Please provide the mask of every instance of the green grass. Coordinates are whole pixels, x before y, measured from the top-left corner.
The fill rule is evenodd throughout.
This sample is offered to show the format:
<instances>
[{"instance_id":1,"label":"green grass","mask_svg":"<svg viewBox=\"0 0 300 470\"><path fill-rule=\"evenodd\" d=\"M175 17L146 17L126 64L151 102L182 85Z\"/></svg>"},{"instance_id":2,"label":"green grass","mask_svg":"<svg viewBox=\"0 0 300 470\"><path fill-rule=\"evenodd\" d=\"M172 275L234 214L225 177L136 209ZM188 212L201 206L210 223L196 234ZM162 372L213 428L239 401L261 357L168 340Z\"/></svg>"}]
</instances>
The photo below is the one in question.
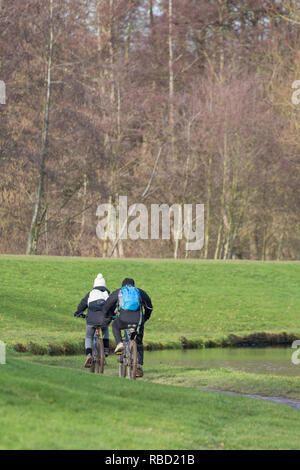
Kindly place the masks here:
<instances>
[{"instance_id":1,"label":"green grass","mask_svg":"<svg viewBox=\"0 0 300 470\"><path fill-rule=\"evenodd\" d=\"M6 256L0 256L0 339L10 344L22 346L34 353L75 353L83 349L84 321L73 317L73 313L82 297L92 288L94 276L101 271L107 280L109 290L117 289L124 277L135 277L137 285L150 293L154 306L153 315L146 328L145 345L149 347L182 347L182 336L187 346L224 346L245 342L252 343L267 342L271 343L288 342L300 337L300 263L294 262L275 263L247 262L234 262L142 260L110 260L82 258Z\"/></svg>"},{"instance_id":2,"label":"green grass","mask_svg":"<svg viewBox=\"0 0 300 470\"><path fill-rule=\"evenodd\" d=\"M0 449L157 449L299 449L299 411L285 406L242 397L197 391L189 388L157 384L143 381L131 381L111 376L90 375L87 371L74 368L79 358L41 358L13 353L8 355L8 364L1 366L0 409ZM66 361L73 361L73 367L66 367Z\"/></svg>"},{"instance_id":3,"label":"green grass","mask_svg":"<svg viewBox=\"0 0 300 470\"><path fill-rule=\"evenodd\" d=\"M144 369L145 373L143 381L160 384L182 386L192 388L216 388L223 390L232 391L249 394L256 394L268 396L279 396L289 398L300 399L300 377L296 376L282 376L267 374L243 372L244 371L221 368L177 365L170 361L157 363L157 360L152 358L150 353L146 355ZM55 366L70 369L82 370L84 361L84 355L78 355L65 357L59 356L34 356L27 353L20 356L13 351L12 354L20 359L49 366ZM118 373L118 364L115 356L111 355L107 360L107 364L105 368L105 376L116 376Z\"/></svg>"},{"instance_id":4,"label":"green grass","mask_svg":"<svg viewBox=\"0 0 300 470\"><path fill-rule=\"evenodd\" d=\"M278 376L250 373L222 368L218 369L206 368L188 368L172 366L168 365L150 368L144 380L162 384L177 385L196 388L213 388L247 394L256 394L264 396L277 396L289 398L300 399L300 377L294 377Z\"/></svg>"}]
</instances>

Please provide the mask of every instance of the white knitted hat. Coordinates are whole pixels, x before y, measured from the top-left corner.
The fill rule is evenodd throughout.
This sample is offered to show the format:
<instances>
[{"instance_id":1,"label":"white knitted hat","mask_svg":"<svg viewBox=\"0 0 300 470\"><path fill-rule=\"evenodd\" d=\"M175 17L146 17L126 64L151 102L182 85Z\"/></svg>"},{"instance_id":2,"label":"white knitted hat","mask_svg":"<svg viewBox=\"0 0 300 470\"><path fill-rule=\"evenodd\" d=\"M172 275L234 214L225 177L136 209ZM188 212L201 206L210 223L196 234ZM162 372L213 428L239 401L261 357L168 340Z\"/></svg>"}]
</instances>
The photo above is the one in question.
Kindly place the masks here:
<instances>
[{"instance_id":1,"label":"white knitted hat","mask_svg":"<svg viewBox=\"0 0 300 470\"><path fill-rule=\"evenodd\" d=\"M104 279L102 274L100 272L95 279L94 282L94 287L106 287L106 284L105 279Z\"/></svg>"}]
</instances>

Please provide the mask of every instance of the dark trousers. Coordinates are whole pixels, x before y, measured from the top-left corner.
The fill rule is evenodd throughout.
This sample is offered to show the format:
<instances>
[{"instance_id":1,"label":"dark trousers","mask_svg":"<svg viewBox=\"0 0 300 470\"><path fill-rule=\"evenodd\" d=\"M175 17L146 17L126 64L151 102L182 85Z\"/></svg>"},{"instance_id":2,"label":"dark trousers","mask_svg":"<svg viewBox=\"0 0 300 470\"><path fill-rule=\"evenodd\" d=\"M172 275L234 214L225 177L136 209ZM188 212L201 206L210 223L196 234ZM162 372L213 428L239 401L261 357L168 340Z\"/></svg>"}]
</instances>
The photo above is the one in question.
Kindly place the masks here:
<instances>
[{"instance_id":1,"label":"dark trousers","mask_svg":"<svg viewBox=\"0 0 300 470\"><path fill-rule=\"evenodd\" d=\"M122 340L121 330L126 329L127 329L129 324L133 323L133 321L129 321L125 317L123 320L121 314L112 324L112 330L117 344L123 341ZM143 366L144 347L143 347L144 325L144 318L142 318L142 321L139 327L139 331L136 339L137 345L138 359L138 363Z\"/></svg>"}]
</instances>

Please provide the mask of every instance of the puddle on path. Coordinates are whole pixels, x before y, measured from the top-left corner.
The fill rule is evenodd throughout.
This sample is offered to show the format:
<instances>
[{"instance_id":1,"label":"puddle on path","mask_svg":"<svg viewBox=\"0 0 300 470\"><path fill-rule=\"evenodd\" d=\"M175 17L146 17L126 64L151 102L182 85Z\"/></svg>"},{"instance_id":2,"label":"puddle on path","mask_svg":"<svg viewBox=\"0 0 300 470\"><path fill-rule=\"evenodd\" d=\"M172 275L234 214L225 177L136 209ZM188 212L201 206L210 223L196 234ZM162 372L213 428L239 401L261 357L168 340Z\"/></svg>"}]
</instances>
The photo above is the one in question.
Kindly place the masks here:
<instances>
[{"instance_id":1,"label":"puddle on path","mask_svg":"<svg viewBox=\"0 0 300 470\"><path fill-rule=\"evenodd\" d=\"M260 399L286 405L297 409L300 409L300 400L284 398L285 397L275 397L263 396L255 394L247 394L229 391L219 390L221 389L207 388L197 388L197 390L213 392L216 392L224 394L233 395L244 396L250 398Z\"/></svg>"}]
</instances>

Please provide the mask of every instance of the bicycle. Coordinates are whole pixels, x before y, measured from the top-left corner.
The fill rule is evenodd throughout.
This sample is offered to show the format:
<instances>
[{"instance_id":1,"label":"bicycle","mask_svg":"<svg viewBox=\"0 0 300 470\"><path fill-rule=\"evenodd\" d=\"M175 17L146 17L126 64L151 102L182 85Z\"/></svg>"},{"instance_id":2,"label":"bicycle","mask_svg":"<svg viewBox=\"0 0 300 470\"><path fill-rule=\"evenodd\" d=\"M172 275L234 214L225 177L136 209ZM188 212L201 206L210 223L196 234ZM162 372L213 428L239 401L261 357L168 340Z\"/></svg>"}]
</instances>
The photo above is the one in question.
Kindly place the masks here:
<instances>
[{"instance_id":1,"label":"bicycle","mask_svg":"<svg viewBox=\"0 0 300 470\"><path fill-rule=\"evenodd\" d=\"M95 326L96 329L95 332L93 340L92 353L92 362L90 367L89 370L91 373L99 373L103 374L104 372L105 360L105 356L103 340L101 335L100 332L101 327L99 326ZM77 315L82 318L86 318L86 314L83 314Z\"/></svg>"},{"instance_id":2,"label":"bicycle","mask_svg":"<svg viewBox=\"0 0 300 470\"><path fill-rule=\"evenodd\" d=\"M137 336L137 325L135 324L133 325L128 325L128 329L124 330L123 342L124 346L123 351L119 356L119 376L125 378L126 376L130 379L136 380L137 367L138 363L137 346L136 338Z\"/></svg>"}]
</instances>

